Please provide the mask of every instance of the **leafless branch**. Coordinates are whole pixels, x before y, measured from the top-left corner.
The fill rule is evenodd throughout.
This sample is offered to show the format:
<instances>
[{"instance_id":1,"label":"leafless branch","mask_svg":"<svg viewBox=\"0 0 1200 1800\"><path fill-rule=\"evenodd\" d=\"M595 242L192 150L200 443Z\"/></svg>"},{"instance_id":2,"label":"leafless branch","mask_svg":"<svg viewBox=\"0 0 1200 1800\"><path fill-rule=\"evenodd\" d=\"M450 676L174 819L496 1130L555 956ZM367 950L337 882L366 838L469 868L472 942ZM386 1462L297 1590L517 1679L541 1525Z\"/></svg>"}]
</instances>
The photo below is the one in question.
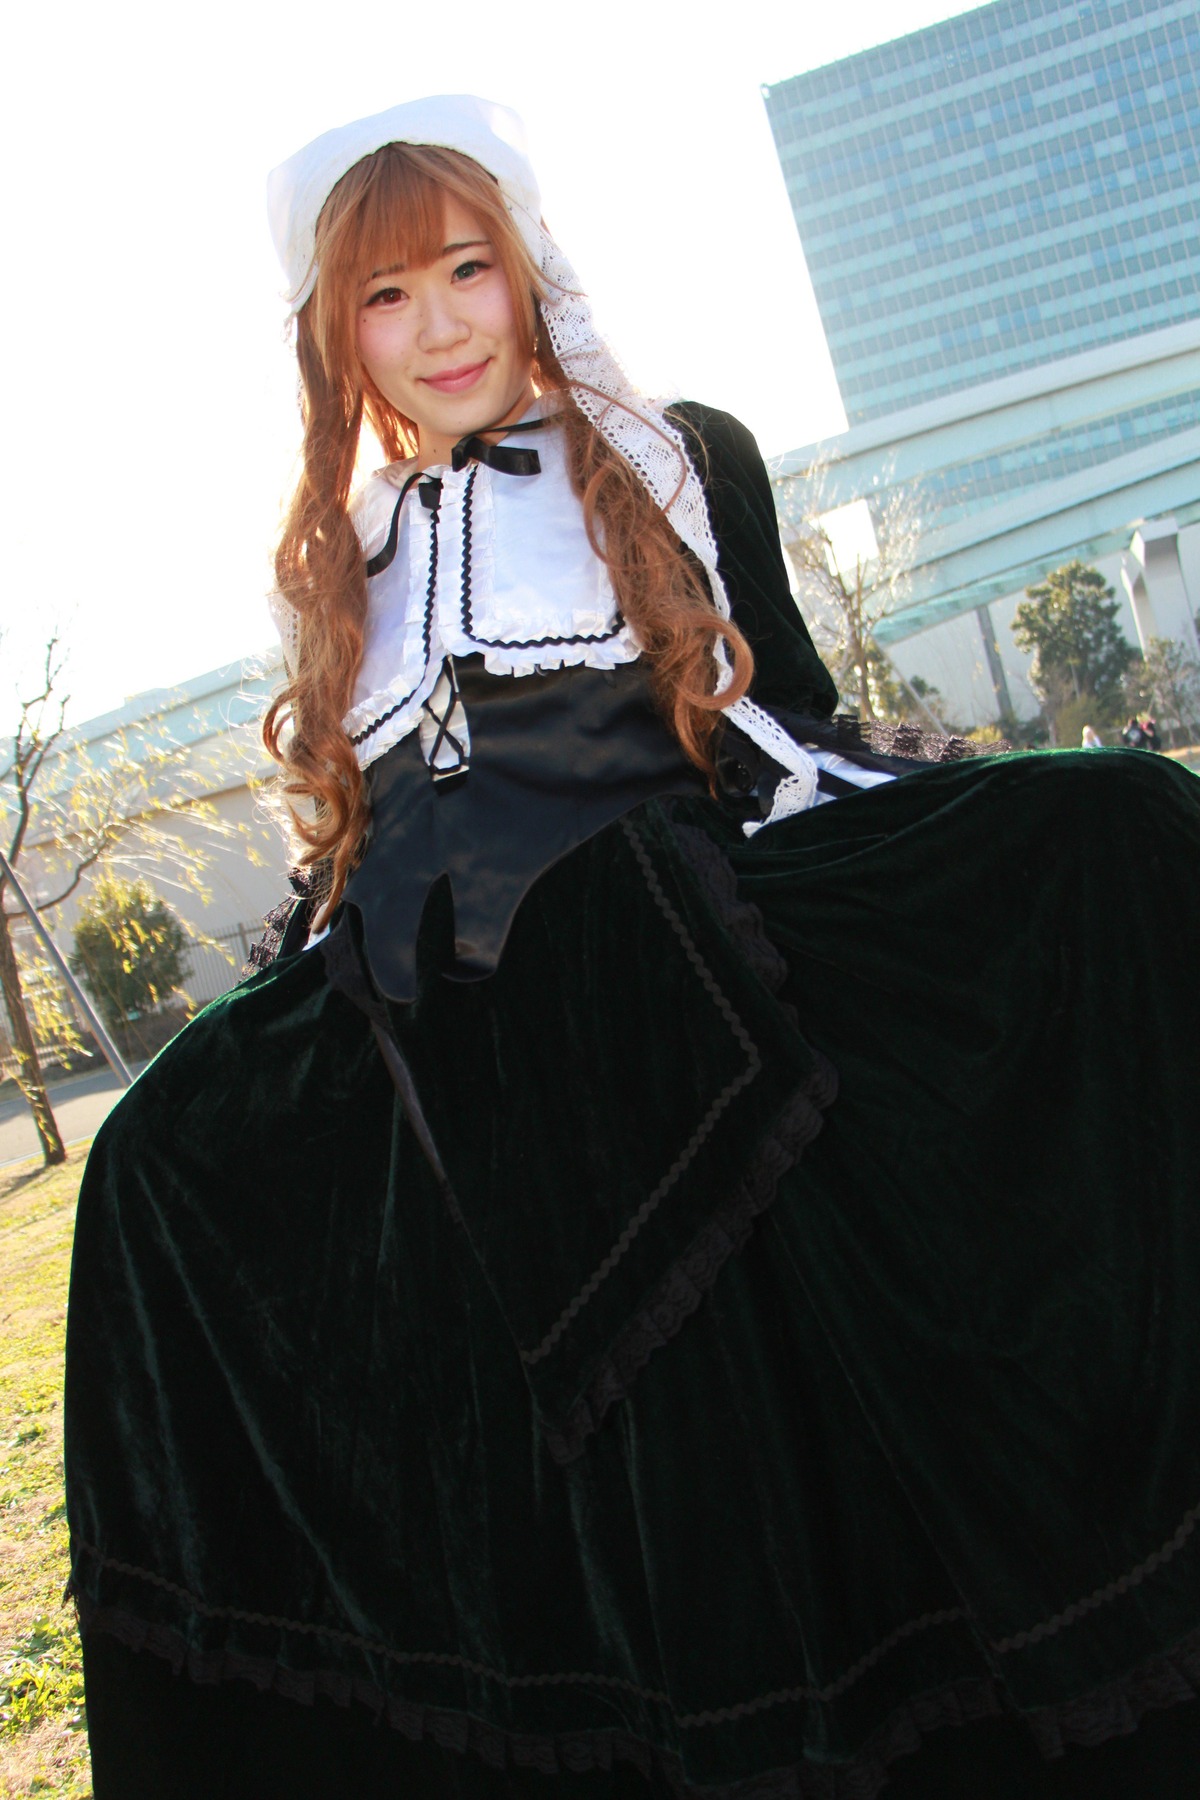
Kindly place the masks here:
<instances>
[{"instance_id":1,"label":"leafless branch","mask_svg":"<svg viewBox=\"0 0 1200 1800\"><path fill-rule=\"evenodd\" d=\"M856 553L852 564L839 556L831 524L841 507L833 496L834 460L822 456L787 487L781 509L785 540L796 575L800 602L841 690L853 693L862 716L873 719L878 711L872 685L882 657L874 636L881 621L903 603L909 593L923 529L918 495L911 486L893 484L888 470L880 476L879 498L868 503L874 543L869 551Z\"/></svg>"}]
</instances>

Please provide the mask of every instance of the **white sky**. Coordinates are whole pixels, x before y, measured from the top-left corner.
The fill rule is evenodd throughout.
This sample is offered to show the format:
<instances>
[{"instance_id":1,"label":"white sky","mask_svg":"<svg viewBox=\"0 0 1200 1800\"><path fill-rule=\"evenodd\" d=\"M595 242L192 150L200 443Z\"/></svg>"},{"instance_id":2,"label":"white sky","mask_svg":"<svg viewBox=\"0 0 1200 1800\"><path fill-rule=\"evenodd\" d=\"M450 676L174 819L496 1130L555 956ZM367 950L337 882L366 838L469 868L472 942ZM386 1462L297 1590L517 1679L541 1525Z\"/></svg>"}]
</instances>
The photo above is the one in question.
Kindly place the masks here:
<instances>
[{"instance_id":1,"label":"white sky","mask_svg":"<svg viewBox=\"0 0 1200 1800\"><path fill-rule=\"evenodd\" d=\"M769 455L840 429L845 424L759 87L967 9L962 0L869 0L682 6L662 0L593 0L542 8L498 0L356 8L330 0L210 0L194 5L70 3L23 6L10 26L0 93L8 269L0 298L8 356L5 374L4 585L0 592L0 732L11 723L13 686L25 686L47 632L57 624L69 649L70 718L80 722L147 688L172 684L268 645L269 556L298 441L294 377L263 203L265 172L321 130L427 92L474 91L516 107L528 124L547 219L590 290L600 323L644 389L703 399L743 417Z\"/></svg>"}]
</instances>

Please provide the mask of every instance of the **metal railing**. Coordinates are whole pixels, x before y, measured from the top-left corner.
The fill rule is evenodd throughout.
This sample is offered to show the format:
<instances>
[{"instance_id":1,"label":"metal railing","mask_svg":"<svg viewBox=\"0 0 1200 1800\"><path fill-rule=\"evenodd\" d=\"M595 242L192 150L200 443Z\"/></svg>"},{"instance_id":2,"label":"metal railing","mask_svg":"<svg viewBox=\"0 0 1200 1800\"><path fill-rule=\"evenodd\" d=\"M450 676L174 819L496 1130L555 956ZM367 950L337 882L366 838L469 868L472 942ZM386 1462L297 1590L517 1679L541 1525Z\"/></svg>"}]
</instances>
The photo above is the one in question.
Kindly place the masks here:
<instances>
[{"instance_id":1,"label":"metal railing","mask_svg":"<svg viewBox=\"0 0 1200 1800\"><path fill-rule=\"evenodd\" d=\"M181 990L197 1010L230 990L241 978L253 943L263 934L262 921L243 921L206 934L201 938L189 936L187 952L189 971ZM49 1068L60 1062L71 1064L75 1059L69 1044L55 1033L38 1030L35 1023L35 1039L40 1060ZM4 1009L0 1003L0 1082L16 1073L16 1064ZM24 976L27 985L62 988L62 977L48 963L40 962L31 970L27 965ZM64 988L60 1000L60 1009L75 1010ZM164 1005L181 1004L181 995L172 995Z\"/></svg>"},{"instance_id":2,"label":"metal railing","mask_svg":"<svg viewBox=\"0 0 1200 1800\"><path fill-rule=\"evenodd\" d=\"M251 946L264 933L261 921L239 923L207 934L201 939L192 938L188 946L189 974L183 984L183 990L199 1008L224 994L237 983L248 960Z\"/></svg>"}]
</instances>

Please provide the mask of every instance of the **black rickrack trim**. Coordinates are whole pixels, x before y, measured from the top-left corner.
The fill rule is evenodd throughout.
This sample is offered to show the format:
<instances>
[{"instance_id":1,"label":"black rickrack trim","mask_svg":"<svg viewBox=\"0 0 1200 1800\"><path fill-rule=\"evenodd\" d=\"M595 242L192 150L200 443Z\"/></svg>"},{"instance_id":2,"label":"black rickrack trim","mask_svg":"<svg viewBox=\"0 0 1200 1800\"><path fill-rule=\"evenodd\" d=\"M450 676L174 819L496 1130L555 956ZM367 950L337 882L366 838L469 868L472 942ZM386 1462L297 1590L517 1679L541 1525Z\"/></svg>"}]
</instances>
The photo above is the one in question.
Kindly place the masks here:
<instances>
[{"instance_id":1,"label":"black rickrack trim","mask_svg":"<svg viewBox=\"0 0 1200 1800\"><path fill-rule=\"evenodd\" d=\"M740 899L734 868L710 834L699 827L673 822L673 833L687 861L706 887L711 901L726 930L734 937L740 954L769 991L777 993L787 978L787 961L767 935L760 909L752 902Z\"/></svg>"},{"instance_id":2,"label":"black rickrack trim","mask_svg":"<svg viewBox=\"0 0 1200 1800\"><path fill-rule=\"evenodd\" d=\"M423 674L420 682L385 712L358 733L351 735L350 742L355 748L366 741L409 704L428 674L438 563L438 500L435 496L435 502L430 511L430 558L423 623ZM394 529L398 520L400 507L416 476L405 485L392 520Z\"/></svg>"},{"instance_id":3,"label":"black rickrack trim","mask_svg":"<svg viewBox=\"0 0 1200 1800\"><path fill-rule=\"evenodd\" d=\"M624 617L618 613L612 628L602 633L570 636L546 636L529 640L472 638L472 645L481 649L514 650L566 647L604 643L618 636L625 625Z\"/></svg>"},{"instance_id":4,"label":"black rickrack trim","mask_svg":"<svg viewBox=\"0 0 1200 1800\"><path fill-rule=\"evenodd\" d=\"M96 1547L81 1541L76 1550L103 1568L142 1581L187 1603L190 1609L203 1618L227 1621L316 1638L377 1656L401 1667L440 1667L461 1671L512 1690L567 1686L580 1686L623 1691L637 1698L670 1708L670 1696L620 1677L581 1671L555 1671L513 1676L482 1662L453 1653L425 1651L398 1651L385 1642L334 1627L248 1609L207 1604L187 1588L138 1565L103 1555ZM73 1590L82 1605L84 1598Z\"/></svg>"},{"instance_id":5,"label":"black rickrack trim","mask_svg":"<svg viewBox=\"0 0 1200 1800\"><path fill-rule=\"evenodd\" d=\"M916 1697L897 1707L854 1757L841 1765L797 1763L716 1787L699 1788L687 1782L680 1759L629 1731L607 1728L547 1734L507 1731L467 1713L386 1694L377 1684L336 1670L296 1671L270 1659L230 1650L200 1651L172 1628L139 1618L122 1608L102 1607L75 1593L82 1633L103 1632L135 1651L152 1653L201 1685L237 1678L307 1706L324 1697L345 1708L358 1701L414 1743L427 1739L452 1752L474 1754L491 1767L527 1770L549 1776L611 1770L617 1762L633 1765L647 1781L657 1774L677 1800L874 1800L887 1783L890 1764L920 1749L925 1739L941 1729L1009 1716L1030 1731L1036 1749L1048 1760L1061 1756L1068 1745L1095 1747L1131 1733L1146 1714L1200 1698L1200 1630L1121 1677L1072 1700L1017 1714L992 1678L967 1677Z\"/></svg>"},{"instance_id":6,"label":"black rickrack trim","mask_svg":"<svg viewBox=\"0 0 1200 1800\"><path fill-rule=\"evenodd\" d=\"M476 636L474 627L470 577L473 491L479 465L474 463L464 485L462 555L463 570L460 608L462 629L469 640L482 648L503 649L533 649L602 643L618 636L626 622L618 609L612 626L602 633L567 636L550 636L526 640L504 639L487 639Z\"/></svg>"},{"instance_id":7,"label":"black rickrack trim","mask_svg":"<svg viewBox=\"0 0 1200 1800\"><path fill-rule=\"evenodd\" d=\"M758 1147L734 1193L719 1206L638 1311L620 1330L562 1423L543 1427L547 1447L557 1462L574 1461L613 1405L625 1398L651 1355L676 1335L714 1284L724 1263L746 1243L756 1218L773 1203L778 1184L822 1127L823 1113L837 1096L837 1073L819 1053L812 1070L791 1096ZM667 897L636 829L627 819L621 822L651 894L683 946L685 954L749 1057L747 1069L721 1093L676 1163L552 1330L559 1334L594 1292L734 1096L762 1068L759 1053ZM708 887L711 903L743 958L773 992L782 985L788 968L783 956L767 937L759 908L738 898L735 872L712 839L696 828L675 827L681 850Z\"/></svg>"},{"instance_id":8,"label":"black rickrack trim","mask_svg":"<svg viewBox=\"0 0 1200 1800\"><path fill-rule=\"evenodd\" d=\"M1008 1654L1040 1642L1141 1584L1147 1577L1172 1559L1191 1535L1200 1519L1200 1502L1185 1514L1177 1530L1157 1549L1127 1573L1106 1584L1035 1626L997 1642L993 1647L998 1654Z\"/></svg>"},{"instance_id":9,"label":"black rickrack trim","mask_svg":"<svg viewBox=\"0 0 1200 1800\"><path fill-rule=\"evenodd\" d=\"M901 1625L876 1644L838 1677L823 1686L799 1684L768 1692L729 1706L676 1717L675 1723L682 1728L697 1728L733 1722L779 1705L812 1702L829 1705L855 1685L894 1649L903 1643L932 1629L954 1624L968 1624L973 1616L965 1606L932 1610Z\"/></svg>"},{"instance_id":10,"label":"black rickrack trim","mask_svg":"<svg viewBox=\"0 0 1200 1800\"><path fill-rule=\"evenodd\" d=\"M465 635L471 639L473 635L473 619L471 573L473 514L473 491L479 465L475 463L471 468L464 486L463 502L462 553L462 572L460 606L461 620Z\"/></svg>"},{"instance_id":11,"label":"black rickrack trim","mask_svg":"<svg viewBox=\"0 0 1200 1800\"><path fill-rule=\"evenodd\" d=\"M366 741L407 706L411 703L421 684L417 685L391 707L362 730L350 737L351 744L356 747ZM426 652L428 652L429 620L427 613L426 624ZM429 674L427 665L425 675Z\"/></svg>"},{"instance_id":12,"label":"black rickrack trim","mask_svg":"<svg viewBox=\"0 0 1200 1800\"><path fill-rule=\"evenodd\" d=\"M474 633L471 585L472 496L479 465L473 463L463 489L461 620L465 636L481 649L520 650L606 643L619 635L626 621L618 609L612 627L601 633L566 636L548 636L526 640L477 638ZM441 483L431 484L440 490L430 511L431 544L423 626L423 683L428 673L439 554L438 523ZM394 509L386 546L367 564L368 577L386 570L394 558L398 540L400 510L417 474L408 479ZM374 721L350 737L351 744L357 748L409 705L421 686L421 681Z\"/></svg>"},{"instance_id":13,"label":"black rickrack trim","mask_svg":"<svg viewBox=\"0 0 1200 1800\"><path fill-rule=\"evenodd\" d=\"M522 1362L533 1365L550 1353L573 1321L623 1257L647 1221L686 1170L734 1098L761 1072L762 1064L760 1053L728 998L724 994L679 915L667 897L635 828L626 818L619 821L653 899L682 945L684 954L718 1012L746 1057L745 1067L720 1092L661 1180L632 1216L615 1243L535 1348L521 1350Z\"/></svg>"},{"instance_id":14,"label":"black rickrack trim","mask_svg":"<svg viewBox=\"0 0 1200 1800\"><path fill-rule=\"evenodd\" d=\"M544 1428L544 1439L554 1460L564 1465L577 1458L612 1406L628 1396L636 1378L654 1353L674 1338L711 1289L726 1261L746 1244L756 1220L774 1201L779 1181L794 1166L823 1123L822 1113L836 1097L837 1079L831 1064L821 1059L809 1078L793 1095L758 1148L734 1194L716 1210L642 1306L620 1329L560 1426Z\"/></svg>"},{"instance_id":15,"label":"black rickrack trim","mask_svg":"<svg viewBox=\"0 0 1200 1800\"><path fill-rule=\"evenodd\" d=\"M990 1654L1003 1653L1043 1639L1139 1585L1147 1576L1170 1561L1190 1537L1200 1504L1186 1512L1179 1527L1164 1544L1127 1574L1066 1609L1045 1624L1003 1640L987 1640L967 1607L932 1610L897 1627L826 1685L801 1684L761 1694L717 1709L687 1714L675 1714L668 1695L621 1678L586 1672L554 1671L516 1677L454 1653L402 1652L354 1633L259 1612L209 1605L184 1587L148 1569L105 1555L84 1540L76 1544L77 1552L103 1567L139 1580L184 1600L199 1616L247 1623L325 1639L381 1656L402 1666L431 1665L457 1668L512 1689L570 1685L615 1688L669 1709L675 1725L684 1730L735 1721L778 1705L806 1701L828 1704L842 1696L899 1644L930 1629L958 1623L973 1624L973 1635Z\"/></svg>"},{"instance_id":16,"label":"black rickrack trim","mask_svg":"<svg viewBox=\"0 0 1200 1800\"><path fill-rule=\"evenodd\" d=\"M720 1708L686 1714L675 1713L669 1695L620 1677L582 1671L555 1671L513 1676L479 1661L452 1653L398 1651L382 1641L340 1629L247 1609L208 1605L184 1587L139 1566L104 1556L92 1546L81 1542L79 1551L107 1569L145 1582L184 1601L202 1618L220 1619L322 1639L379 1657L403 1667L439 1667L459 1670L511 1690L574 1686L624 1692L635 1698L664 1707L679 1729L696 1729L735 1721L784 1704L807 1702L830 1704L853 1686L897 1645L932 1628L971 1620L966 1608L938 1609L909 1621L884 1638L834 1681L823 1686L803 1682Z\"/></svg>"},{"instance_id":17,"label":"black rickrack trim","mask_svg":"<svg viewBox=\"0 0 1200 1800\"><path fill-rule=\"evenodd\" d=\"M186 1602L200 1617L246 1624L325 1640L376 1656L402 1667L438 1667L459 1670L510 1690L573 1686L621 1692L666 1709L678 1729L696 1729L739 1720L780 1705L807 1702L829 1704L851 1688L899 1644L932 1628L970 1621L970 1612L960 1607L931 1611L896 1628L832 1681L822 1686L803 1682L720 1708L682 1714L675 1712L669 1695L624 1678L587 1671L548 1671L516 1676L462 1655L444 1652L399 1651L382 1641L340 1629L251 1610L207 1604L185 1587L142 1567L104 1555L94 1546L80 1541L77 1550L104 1568L137 1579Z\"/></svg>"}]
</instances>

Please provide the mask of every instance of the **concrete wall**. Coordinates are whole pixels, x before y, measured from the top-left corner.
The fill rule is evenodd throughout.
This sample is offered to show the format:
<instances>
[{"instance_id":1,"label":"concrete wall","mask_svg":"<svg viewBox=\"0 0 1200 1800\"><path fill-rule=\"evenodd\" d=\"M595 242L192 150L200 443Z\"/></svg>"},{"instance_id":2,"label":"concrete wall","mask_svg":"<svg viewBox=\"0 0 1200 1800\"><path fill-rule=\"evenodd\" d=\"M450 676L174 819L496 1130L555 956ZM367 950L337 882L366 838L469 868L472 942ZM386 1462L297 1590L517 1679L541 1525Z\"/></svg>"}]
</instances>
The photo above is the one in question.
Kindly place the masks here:
<instances>
[{"instance_id":1,"label":"concrete wall","mask_svg":"<svg viewBox=\"0 0 1200 1800\"><path fill-rule=\"evenodd\" d=\"M241 923L257 924L268 909L289 892L287 881L288 859L280 830L266 815L265 802L244 783L208 798L220 821L239 834L226 838L186 819L172 821L170 828L180 839L201 849L210 863L202 877L207 894L200 894L181 884L168 863L148 863L142 871L150 887L164 899L194 932L213 935ZM74 895L47 916L57 939L69 946L80 907L96 878L89 872ZM135 830L110 864L124 879L132 876L142 846ZM24 863L26 882L37 887L43 878L36 851Z\"/></svg>"}]
</instances>

